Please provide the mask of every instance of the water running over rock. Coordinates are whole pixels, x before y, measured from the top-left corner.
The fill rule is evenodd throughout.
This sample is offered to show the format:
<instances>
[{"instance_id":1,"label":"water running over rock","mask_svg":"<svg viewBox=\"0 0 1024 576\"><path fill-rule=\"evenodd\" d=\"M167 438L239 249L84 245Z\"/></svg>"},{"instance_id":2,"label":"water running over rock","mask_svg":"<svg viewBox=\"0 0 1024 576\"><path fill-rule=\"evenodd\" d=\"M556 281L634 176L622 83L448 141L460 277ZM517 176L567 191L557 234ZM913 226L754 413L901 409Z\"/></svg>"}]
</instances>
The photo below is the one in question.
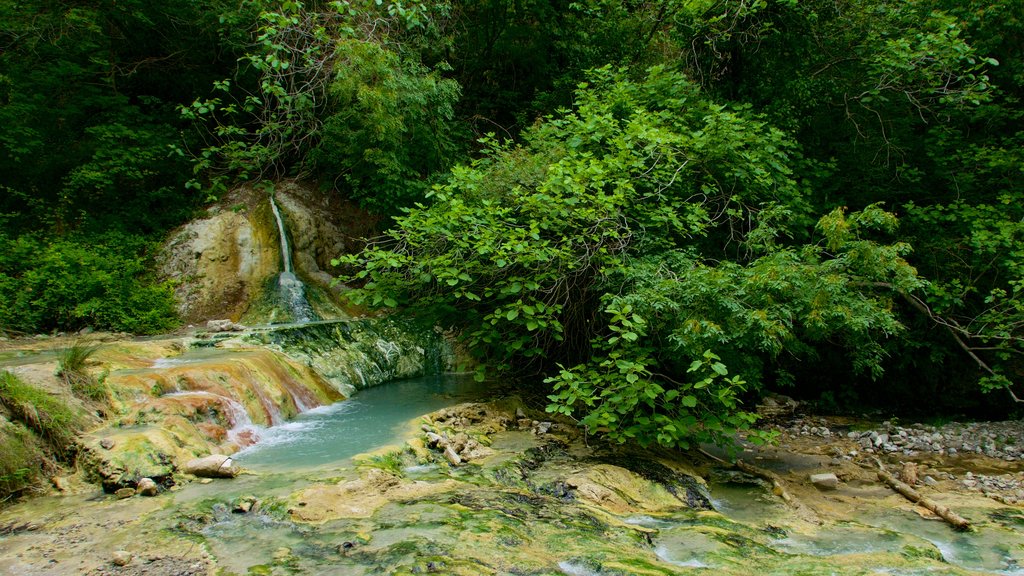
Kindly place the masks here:
<instances>
[{"instance_id":1,"label":"water running over rock","mask_svg":"<svg viewBox=\"0 0 1024 576\"><path fill-rule=\"evenodd\" d=\"M327 321L277 327L267 330L255 330L247 337L248 341L280 350L290 357L311 367L333 384L343 394L350 396L356 391L397 379L411 378L444 372L454 366L454 354L448 342L436 331L403 321L384 319L385 320Z\"/></svg>"},{"instance_id":2,"label":"water running over rock","mask_svg":"<svg viewBox=\"0 0 1024 576\"><path fill-rule=\"evenodd\" d=\"M278 291L282 304L290 315L293 322L308 322L318 319L306 298L304 284L296 275L292 263L291 252L286 228L280 211L272 195L269 200L272 211L275 218L279 234L282 260L282 271L278 277Z\"/></svg>"}]
</instances>

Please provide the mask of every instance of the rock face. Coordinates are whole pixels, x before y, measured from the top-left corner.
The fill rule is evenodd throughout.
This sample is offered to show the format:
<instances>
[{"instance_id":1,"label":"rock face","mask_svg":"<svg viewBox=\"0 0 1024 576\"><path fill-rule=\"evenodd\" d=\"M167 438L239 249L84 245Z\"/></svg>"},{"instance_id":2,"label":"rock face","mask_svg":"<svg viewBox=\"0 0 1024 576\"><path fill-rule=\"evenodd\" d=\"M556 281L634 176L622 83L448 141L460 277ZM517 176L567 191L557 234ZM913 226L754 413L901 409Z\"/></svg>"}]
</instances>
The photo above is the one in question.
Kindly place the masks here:
<instances>
[{"instance_id":1,"label":"rock face","mask_svg":"<svg viewBox=\"0 0 1024 576\"><path fill-rule=\"evenodd\" d=\"M282 270L280 237L266 191L244 186L233 191L209 210L208 216L194 220L174 232L165 243L158 258L160 275L178 282L176 289L180 314L188 323L201 324L210 319L245 320L254 323L268 322L267 311L258 306L265 292L272 289L276 277ZM376 221L355 207L342 204L334 194L319 192L312 188L293 182L276 183L274 194L281 209L291 239L292 257L297 274L304 282L318 286L322 297L312 303L322 317L338 317L341 310L330 301L332 275L327 272L331 259L343 253L360 249L362 245L358 238L369 236Z\"/></svg>"},{"instance_id":2,"label":"rock face","mask_svg":"<svg viewBox=\"0 0 1024 576\"><path fill-rule=\"evenodd\" d=\"M163 277L179 282L175 290L179 303L179 312L188 323L200 323L209 318L229 318L235 321L239 320L264 284L280 270L278 236L267 203L258 201L263 196L252 190L242 189L227 196L221 205L211 208L209 216L192 221L176 231L165 244L158 259L160 272Z\"/></svg>"},{"instance_id":3,"label":"rock face","mask_svg":"<svg viewBox=\"0 0 1024 576\"><path fill-rule=\"evenodd\" d=\"M377 220L354 205L339 201L336 194L317 191L312 187L293 182L281 182L276 185L275 196L288 225L294 256L294 265L298 274L309 281L328 287L333 277L328 273L331 259L343 254L361 250L363 246L362 238L371 236Z\"/></svg>"},{"instance_id":4,"label":"rock face","mask_svg":"<svg viewBox=\"0 0 1024 576\"><path fill-rule=\"evenodd\" d=\"M392 380L441 373L455 365L454 351L442 336L434 331L396 320L382 319L286 326L266 331L256 331L247 338L251 341L281 350L294 361L315 370L345 395Z\"/></svg>"},{"instance_id":5,"label":"rock face","mask_svg":"<svg viewBox=\"0 0 1024 576\"><path fill-rule=\"evenodd\" d=\"M577 497L596 506L616 514L624 515L639 512L661 512L686 507L683 503L663 486L642 477L627 469L609 464L598 464L584 469L566 478L565 483L575 491Z\"/></svg>"},{"instance_id":6,"label":"rock face","mask_svg":"<svg viewBox=\"0 0 1024 576\"><path fill-rule=\"evenodd\" d=\"M418 481L406 482L394 474L378 469L370 469L362 474L360 478L332 485L317 484L297 494L298 506L289 510L292 519L305 522L323 522L327 520L342 518L368 518L388 503L423 499L433 495L452 490L458 484L452 480L436 483Z\"/></svg>"},{"instance_id":7,"label":"rock face","mask_svg":"<svg viewBox=\"0 0 1024 576\"><path fill-rule=\"evenodd\" d=\"M307 409L332 403L343 398L333 386L306 366L299 364L272 350L246 347L199 349L181 356L153 359L152 354L167 354L173 346L141 343L120 346L118 350L107 353L112 362L107 384L118 393L112 395L113 411L119 415L116 422L96 430L83 441L83 460L93 480L100 482L108 492L134 487L146 477L166 486L182 464L197 457L213 453L229 454L256 441L262 428L284 422Z\"/></svg>"}]
</instances>

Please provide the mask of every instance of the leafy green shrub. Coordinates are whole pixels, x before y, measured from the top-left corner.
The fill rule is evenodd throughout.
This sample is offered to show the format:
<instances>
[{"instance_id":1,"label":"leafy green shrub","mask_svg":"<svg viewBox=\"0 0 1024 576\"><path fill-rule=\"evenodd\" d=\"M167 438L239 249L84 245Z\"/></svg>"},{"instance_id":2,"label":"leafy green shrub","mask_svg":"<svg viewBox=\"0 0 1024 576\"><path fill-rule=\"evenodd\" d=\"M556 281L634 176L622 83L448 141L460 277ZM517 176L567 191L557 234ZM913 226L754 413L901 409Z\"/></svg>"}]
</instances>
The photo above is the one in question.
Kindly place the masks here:
<instances>
[{"instance_id":1,"label":"leafy green shrub","mask_svg":"<svg viewBox=\"0 0 1024 576\"><path fill-rule=\"evenodd\" d=\"M14 239L0 237L0 324L24 332L37 332L57 329L76 330L86 326L139 333L152 333L172 329L177 323L174 295L170 285L153 281L147 266L148 242L141 237L112 232L101 236L74 236L48 240L36 235L23 235Z\"/></svg>"},{"instance_id":2,"label":"leafy green shrub","mask_svg":"<svg viewBox=\"0 0 1024 576\"><path fill-rule=\"evenodd\" d=\"M740 402L747 391L759 388L780 354L813 359L814 344L837 343L847 350L855 368L874 376L881 372L881 341L902 329L892 312L893 292L914 290L922 284L904 258L909 246L876 242L895 228L895 218L876 205L850 214L838 209L814 223L807 206L805 189L791 176L799 155L792 142L745 108L715 104L682 75L654 67L641 82L609 69L596 70L578 92L576 107L529 130L524 147L494 146L475 164L454 169L448 183L433 189L433 204L410 210L384 240L338 262L354 266L353 279L366 283L350 297L372 306L407 307L432 321L459 328L468 347L488 367L523 374L544 374L555 387L549 408L615 440L685 447L696 441L726 442L755 420Z\"/></svg>"}]
</instances>

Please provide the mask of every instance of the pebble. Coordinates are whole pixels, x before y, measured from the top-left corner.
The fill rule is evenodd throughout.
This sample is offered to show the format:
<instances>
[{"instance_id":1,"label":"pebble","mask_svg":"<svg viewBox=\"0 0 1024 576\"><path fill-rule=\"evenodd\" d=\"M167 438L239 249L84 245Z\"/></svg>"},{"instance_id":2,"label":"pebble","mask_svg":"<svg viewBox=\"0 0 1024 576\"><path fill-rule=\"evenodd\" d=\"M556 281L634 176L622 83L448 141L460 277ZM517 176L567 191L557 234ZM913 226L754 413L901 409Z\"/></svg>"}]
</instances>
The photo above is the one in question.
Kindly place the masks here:
<instances>
[{"instance_id":1,"label":"pebble","mask_svg":"<svg viewBox=\"0 0 1024 576\"><path fill-rule=\"evenodd\" d=\"M833 457L851 460L862 454L889 454L913 457L931 454L954 456L962 454L977 454L1010 462L1024 460L1024 423L1017 421L964 423L952 422L940 427L916 424L910 425L897 425L890 421L883 422L875 430L851 431L841 434L829 428L827 419L813 417L801 417L785 426L775 426L780 432L793 436L816 437L834 441L835 436L843 437L855 443L854 449L832 450ZM978 492L1008 505L1024 505L1024 471L1017 474L987 475L966 472L961 479L947 472L933 471L922 480L925 485L934 486L942 479L956 482L962 489Z\"/></svg>"},{"instance_id":2,"label":"pebble","mask_svg":"<svg viewBox=\"0 0 1024 576\"><path fill-rule=\"evenodd\" d=\"M980 454L1010 462L1018 461L1024 458L1024 424L1018 421L963 423L953 422L940 427L921 425L898 426L886 420L876 430L850 431L840 435L856 442L864 452L900 454L908 456L923 454L955 455L966 453ZM825 420L813 418L800 418L781 430L792 435L818 437L826 439L833 438L837 433L829 428Z\"/></svg>"}]
</instances>

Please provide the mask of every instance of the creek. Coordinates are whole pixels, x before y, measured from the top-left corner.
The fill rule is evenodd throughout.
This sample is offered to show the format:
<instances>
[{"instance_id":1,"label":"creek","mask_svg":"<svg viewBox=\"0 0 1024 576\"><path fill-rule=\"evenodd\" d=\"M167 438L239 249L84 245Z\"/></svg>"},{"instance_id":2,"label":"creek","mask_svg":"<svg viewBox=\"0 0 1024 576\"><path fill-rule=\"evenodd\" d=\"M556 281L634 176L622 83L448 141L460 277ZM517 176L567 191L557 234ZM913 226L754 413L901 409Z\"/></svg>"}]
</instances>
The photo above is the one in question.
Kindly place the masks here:
<instances>
[{"instance_id":1,"label":"creek","mask_svg":"<svg viewBox=\"0 0 1024 576\"><path fill-rule=\"evenodd\" d=\"M244 467L259 472L281 472L305 470L326 465L342 463L353 456L390 444L400 444L409 434L410 423L418 416L457 403L479 399L488 386L464 375L444 374L389 382L360 392L348 400L306 411L287 423L260 431L259 442L235 454L234 458Z\"/></svg>"},{"instance_id":2,"label":"creek","mask_svg":"<svg viewBox=\"0 0 1024 576\"><path fill-rule=\"evenodd\" d=\"M560 575L705 574L1024 574L1018 563L1024 554L1024 516L1019 509L967 509L979 530L964 535L903 509L894 509L880 492L860 499L852 515L808 526L756 479L712 470L709 491L713 511L654 506L656 484L633 474L631 483L613 485L607 498L624 498L625 509L609 508L566 486L584 486L576 478L602 466L624 466L642 473L652 455L584 445L570 435L545 437L513 425L489 435L493 455L476 463L451 468L441 457L424 461L404 444L420 435L421 415L488 396L492 390L462 375L435 375L388 382L360 391L347 400L308 410L281 424L265 427L244 422L260 440L234 456L248 472L233 480L186 484L156 497L119 500L93 492L70 496L38 498L0 511L0 574L152 574L145 566L173 566L167 573L239 575L504 574ZM253 351L195 350L175 359L155 359L156 369L172 370L233 354L252 355ZM820 463L810 456L796 455L785 460L761 462L765 467L812 467ZM133 570L110 569L110 554L120 548L134 553ZM239 502L254 503L248 514L239 511ZM30 531L16 528L23 522L36 523ZM170 396L201 392L167 391ZM515 415L515 403L502 408Z\"/></svg>"},{"instance_id":3,"label":"creek","mask_svg":"<svg viewBox=\"0 0 1024 576\"><path fill-rule=\"evenodd\" d=\"M906 502L869 479L850 477L839 490L821 494L807 484L807 474L833 466L832 456L787 447L750 451L743 456L784 477L817 514L812 522L781 502L763 482L688 455L603 445L566 422L537 426L548 416L463 375L440 374L454 363L438 333L393 320L298 323L253 329L245 333L108 343L97 353L119 419L85 439L91 452L121 466L123 484L140 475L137 466L152 466L169 479L174 468L169 455L193 434L196 447L207 446L199 435L219 430L245 473L233 479L179 484L153 498L138 496L121 500L83 483L69 495L37 498L0 510L0 574L88 574L92 576L160 574L241 576L421 574L628 575L713 574L899 575L1024 574L1024 512L979 496L941 494L976 524L974 533L957 533L941 522L921 518ZM53 375L58 348L6 352L0 362L24 375ZM480 443L483 452L454 467L441 449L429 449L423 428ZM134 559L123 569L110 565L114 551L127 550Z\"/></svg>"}]
</instances>

